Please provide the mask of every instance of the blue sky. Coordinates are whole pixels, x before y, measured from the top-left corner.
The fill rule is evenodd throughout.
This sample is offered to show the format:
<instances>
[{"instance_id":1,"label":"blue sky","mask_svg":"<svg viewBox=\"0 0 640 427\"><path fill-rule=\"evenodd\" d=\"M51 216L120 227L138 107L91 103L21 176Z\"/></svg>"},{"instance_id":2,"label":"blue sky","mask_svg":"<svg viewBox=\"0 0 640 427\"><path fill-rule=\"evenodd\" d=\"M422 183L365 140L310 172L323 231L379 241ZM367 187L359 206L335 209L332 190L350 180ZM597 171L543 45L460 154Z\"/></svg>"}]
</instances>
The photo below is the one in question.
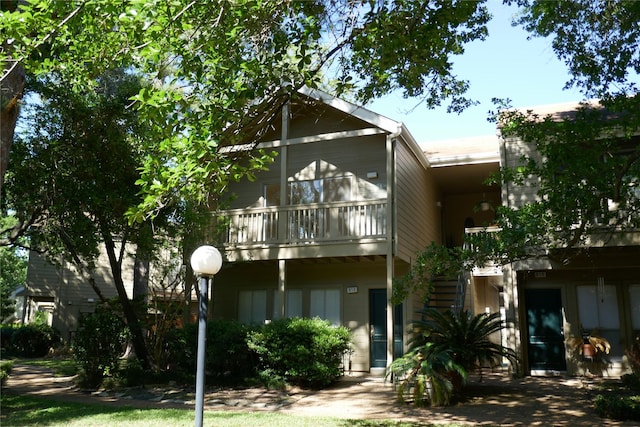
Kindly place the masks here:
<instances>
[{"instance_id":1,"label":"blue sky","mask_svg":"<svg viewBox=\"0 0 640 427\"><path fill-rule=\"evenodd\" d=\"M433 141L495 134L495 125L487 121L488 111L493 110L492 98L510 98L514 107L525 107L583 100L583 96L575 89L562 90L569 77L566 66L555 56L549 39L534 38L527 40L528 33L519 27L511 27L511 19L517 8L504 6L500 0L489 0L488 5L493 17L488 25L489 35L485 41L477 41L467 45L464 55L454 57L454 72L461 79L470 80L470 89L467 96L480 102L478 106L471 107L460 115L446 112L446 105L436 110L429 110L421 105L409 112L419 101L403 99L400 94L394 94L368 104L367 109L404 123L419 143Z\"/></svg>"}]
</instances>

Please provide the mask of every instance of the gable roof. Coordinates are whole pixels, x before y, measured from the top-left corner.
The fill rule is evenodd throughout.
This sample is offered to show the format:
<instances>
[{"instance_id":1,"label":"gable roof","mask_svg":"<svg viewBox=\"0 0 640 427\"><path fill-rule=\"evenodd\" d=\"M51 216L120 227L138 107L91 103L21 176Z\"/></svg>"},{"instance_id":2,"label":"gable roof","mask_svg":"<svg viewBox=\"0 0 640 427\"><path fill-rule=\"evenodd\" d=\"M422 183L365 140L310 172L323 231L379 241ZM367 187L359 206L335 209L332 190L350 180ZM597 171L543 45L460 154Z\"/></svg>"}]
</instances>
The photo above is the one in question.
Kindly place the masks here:
<instances>
[{"instance_id":1,"label":"gable roof","mask_svg":"<svg viewBox=\"0 0 640 427\"><path fill-rule=\"evenodd\" d=\"M337 110L366 122L374 126L382 129L391 134L399 132L403 126L403 124L367 109L352 103L335 97L318 89L315 89L304 86L298 92L304 95L321 102Z\"/></svg>"},{"instance_id":2,"label":"gable roof","mask_svg":"<svg viewBox=\"0 0 640 427\"><path fill-rule=\"evenodd\" d=\"M399 122L355 104L335 97L323 91L303 86L298 92L335 109L345 114L352 116L384 131L393 136L402 138L407 144L418 160L424 168L428 168L430 165L422 150L413 136L403 122Z\"/></svg>"}]
</instances>

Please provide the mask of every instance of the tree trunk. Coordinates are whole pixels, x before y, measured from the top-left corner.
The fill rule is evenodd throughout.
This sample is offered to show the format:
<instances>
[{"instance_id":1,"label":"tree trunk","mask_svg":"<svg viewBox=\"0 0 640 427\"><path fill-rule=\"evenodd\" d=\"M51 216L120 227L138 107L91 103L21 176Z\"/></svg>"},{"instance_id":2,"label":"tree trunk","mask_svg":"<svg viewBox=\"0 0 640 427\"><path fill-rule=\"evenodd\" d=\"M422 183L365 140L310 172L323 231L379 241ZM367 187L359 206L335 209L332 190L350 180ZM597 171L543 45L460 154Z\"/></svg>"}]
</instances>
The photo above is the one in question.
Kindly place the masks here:
<instances>
[{"instance_id":1,"label":"tree trunk","mask_svg":"<svg viewBox=\"0 0 640 427\"><path fill-rule=\"evenodd\" d=\"M115 243L105 235L105 244L115 285L123 311L124 316L131 333L131 340L135 353L141 364L144 369L149 368L149 361L145 338L143 330L133 305L127 294L122 277L122 271L121 264L118 260L115 253Z\"/></svg>"},{"instance_id":2,"label":"tree trunk","mask_svg":"<svg viewBox=\"0 0 640 427\"><path fill-rule=\"evenodd\" d=\"M22 97L25 79L25 70L21 64L13 61L5 61L0 82L0 192L4 183L4 178L8 165L9 155L14 136L14 133L19 113L19 103Z\"/></svg>"},{"instance_id":3,"label":"tree trunk","mask_svg":"<svg viewBox=\"0 0 640 427\"><path fill-rule=\"evenodd\" d=\"M134 267L133 300L140 300L145 302L145 305L148 301L149 268L150 262L147 260L140 259L137 255L134 262Z\"/></svg>"}]
</instances>

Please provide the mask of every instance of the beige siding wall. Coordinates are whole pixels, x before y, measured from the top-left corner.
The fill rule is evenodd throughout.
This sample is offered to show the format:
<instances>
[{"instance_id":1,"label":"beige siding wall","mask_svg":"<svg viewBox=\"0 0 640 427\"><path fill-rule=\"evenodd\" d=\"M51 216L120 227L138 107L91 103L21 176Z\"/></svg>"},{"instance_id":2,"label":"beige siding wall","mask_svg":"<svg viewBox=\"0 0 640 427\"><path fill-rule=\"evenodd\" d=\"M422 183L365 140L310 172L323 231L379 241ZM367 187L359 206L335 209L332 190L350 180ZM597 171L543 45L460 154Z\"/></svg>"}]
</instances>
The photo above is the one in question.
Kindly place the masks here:
<instances>
[{"instance_id":1,"label":"beige siding wall","mask_svg":"<svg viewBox=\"0 0 640 427\"><path fill-rule=\"evenodd\" d=\"M415 257L416 252L422 250L432 242L441 243L440 228L440 207L436 204L440 199L436 184L429 170L425 169L405 142L398 140L396 147L396 191L397 239L398 243L397 256L401 259L408 262Z\"/></svg>"},{"instance_id":2,"label":"beige siding wall","mask_svg":"<svg viewBox=\"0 0 640 427\"><path fill-rule=\"evenodd\" d=\"M305 103L300 100L293 100L290 106L288 138L297 138L334 132L338 132L371 127L371 125L363 121L356 118L337 111L325 105L314 103ZM282 139L282 116L278 115L273 121L268 131L264 134L263 141L273 141Z\"/></svg>"},{"instance_id":3,"label":"beige siding wall","mask_svg":"<svg viewBox=\"0 0 640 427\"><path fill-rule=\"evenodd\" d=\"M385 148L385 137L381 135L335 140L317 143L296 145L289 147L287 173L287 177L298 180L309 179L315 179L351 175L356 179L352 184L353 200L362 200L380 198L384 198L386 193L380 194L377 185L386 183ZM379 175L377 179L366 179L367 172L375 172Z\"/></svg>"},{"instance_id":4,"label":"beige siding wall","mask_svg":"<svg viewBox=\"0 0 640 427\"><path fill-rule=\"evenodd\" d=\"M72 332L76 330L79 317L82 313L92 313L99 299L91 286L72 265L66 263L60 268L50 263L41 255L31 252L29 262L27 277L27 294L37 299L41 297L50 297L54 299L53 326L58 329L66 340L70 339ZM117 298L117 292L114 286L107 256L104 251L99 258L94 276L97 284L106 298ZM123 262L123 278L129 297L132 298L133 288L133 258L127 257Z\"/></svg>"},{"instance_id":5,"label":"beige siding wall","mask_svg":"<svg viewBox=\"0 0 640 427\"><path fill-rule=\"evenodd\" d=\"M521 158L523 156L539 158L539 154L535 152L535 144L526 142L515 138L505 138L504 144L501 148L501 153L503 157L504 167L513 168L522 164ZM503 189L503 194L502 201L509 206L517 208L523 206L527 203L537 200L537 180L529 179L522 185L516 185L512 183L507 184Z\"/></svg>"},{"instance_id":6,"label":"beige siding wall","mask_svg":"<svg viewBox=\"0 0 640 427\"><path fill-rule=\"evenodd\" d=\"M345 263L329 263L293 262L287 263L287 290L301 290L303 294L303 306L306 314L309 309L310 291L317 289L339 289L341 302L341 323L352 331L354 352L351 356L351 368L355 371L369 371L369 289L385 289L386 268L384 259L375 262ZM214 317L219 318L238 318L238 295L241 290L267 290L267 309L268 317L272 317L273 296L277 289L278 277L277 262L267 263L239 264L223 270L214 279ZM357 293L347 293L347 287L357 287Z\"/></svg>"},{"instance_id":7,"label":"beige siding wall","mask_svg":"<svg viewBox=\"0 0 640 427\"><path fill-rule=\"evenodd\" d=\"M234 182L230 183L228 192L221 197L230 199L228 208L239 209L257 207L264 207L264 184L278 184L280 181L280 163L281 161L279 155L282 149L271 149L268 151L273 151L277 153L274 162L270 165L268 170L257 173L255 181L251 181L245 178L238 182Z\"/></svg>"},{"instance_id":8,"label":"beige siding wall","mask_svg":"<svg viewBox=\"0 0 640 427\"><path fill-rule=\"evenodd\" d=\"M289 138L294 138L312 135L371 127L371 126L362 121L338 112L329 107L322 105L309 105L295 104L291 106L291 125L289 129Z\"/></svg>"},{"instance_id":9,"label":"beige siding wall","mask_svg":"<svg viewBox=\"0 0 640 427\"><path fill-rule=\"evenodd\" d=\"M386 169L385 136L381 135L369 136L293 145L288 147L286 177L290 180L305 180L348 176L352 176L352 200L365 200L383 198L387 196L384 188L386 181ZM229 188L230 192L234 194L234 200L230 203L230 208L239 208L260 207L264 205L263 195L265 184L276 184L280 183L281 158L277 156L275 162L270 166L269 170L258 173L254 182L245 179L238 183L232 183ZM367 178L367 172L377 172L377 178ZM276 150L279 154L282 149Z\"/></svg>"}]
</instances>

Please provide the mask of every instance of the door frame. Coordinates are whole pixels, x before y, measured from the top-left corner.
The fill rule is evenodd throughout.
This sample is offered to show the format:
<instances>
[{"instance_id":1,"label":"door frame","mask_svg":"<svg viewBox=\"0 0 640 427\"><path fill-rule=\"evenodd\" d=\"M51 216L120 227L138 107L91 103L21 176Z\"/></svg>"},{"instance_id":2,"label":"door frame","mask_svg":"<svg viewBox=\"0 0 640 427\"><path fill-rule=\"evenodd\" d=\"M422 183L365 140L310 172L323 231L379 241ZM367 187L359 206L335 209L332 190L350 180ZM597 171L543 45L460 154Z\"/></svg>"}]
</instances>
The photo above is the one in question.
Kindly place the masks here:
<instances>
[{"instance_id":1,"label":"door frame","mask_svg":"<svg viewBox=\"0 0 640 427\"><path fill-rule=\"evenodd\" d=\"M524 347L523 352L525 372L529 372L530 375L554 375L568 372L568 363L566 350L566 346L564 342L564 337L566 322L566 300L565 287L556 283L537 283L532 286L527 286L522 289L522 298L521 302L522 312L522 323L521 328ZM533 369L530 354L531 350L529 333L528 302L526 296L529 291L545 291L552 290L557 291L559 295L561 324L560 327L560 335L562 338L562 364L561 369Z\"/></svg>"},{"instance_id":2,"label":"door frame","mask_svg":"<svg viewBox=\"0 0 640 427\"><path fill-rule=\"evenodd\" d=\"M374 288L369 290L368 300L369 306L369 365L370 369L386 368L387 362L387 333L388 333L386 312L387 308L387 293L385 288ZM377 354L377 350L381 343L384 343L384 347L379 350L381 354Z\"/></svg>"}]
</instances>

